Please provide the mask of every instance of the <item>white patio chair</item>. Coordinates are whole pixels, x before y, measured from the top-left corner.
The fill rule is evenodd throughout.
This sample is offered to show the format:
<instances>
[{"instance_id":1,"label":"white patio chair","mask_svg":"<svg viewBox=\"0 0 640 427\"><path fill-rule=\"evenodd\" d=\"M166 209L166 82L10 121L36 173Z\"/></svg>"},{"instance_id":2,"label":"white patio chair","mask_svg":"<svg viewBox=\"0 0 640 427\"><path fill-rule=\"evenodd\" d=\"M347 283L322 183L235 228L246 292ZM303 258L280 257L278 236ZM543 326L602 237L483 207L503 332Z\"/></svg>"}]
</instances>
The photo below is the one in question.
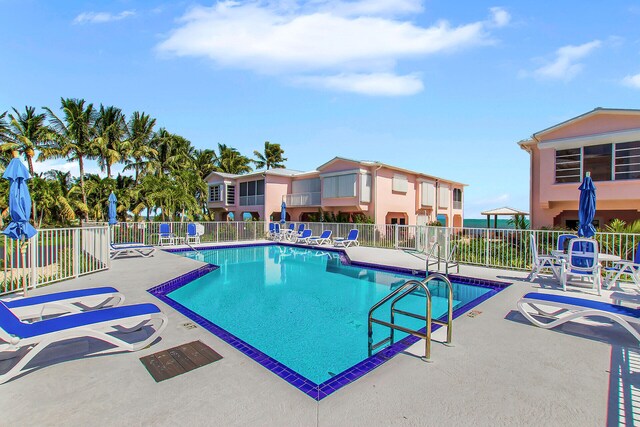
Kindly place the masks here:
<instances>
[{"instance_id":1,"label":"white patio chair","mask_svg":"<svg viewBox=\"0 0 640 427\"><path fill-rule=\"evenodd\" d=\"M529 277L529 281L535 280L542 271L546 269L552 270L553 277L557 278L561 265L559 261L554 257L550 255L540 255L537 250L537 244L535 234L530 234L530 248L532 256L532 270Z\"/></svg>"},{"instance_id":2,"label":"white patio chair","mask_svg":"<svg viewBox=\"0 0 640 427\"><path fill-rule=\"evenodd\" d=\"M580 284L585 284L585 279L592 282L592 288L596 289L599 295L601 295L601 268L598 259L598 241L591 239L577 238L571 240L569 248L568 259L562 261L562 265L560 279L563 290L566 291L566 287L572 280L579 279Z\"/></svg>"},{"instance_id":3,"label":"white patio chair","mask_svg":"<svg viewBox=\"0 0 640 427\"><path fill-rule=\"evenodd\" d=\"M640 288L640 244L639 242L633 261L622 260L617 262L611 267L604 268L606 272L605 283L610 287L618 282L622 276L626 276L630 278L636 286Z\"/></svg>"}]
</instances>

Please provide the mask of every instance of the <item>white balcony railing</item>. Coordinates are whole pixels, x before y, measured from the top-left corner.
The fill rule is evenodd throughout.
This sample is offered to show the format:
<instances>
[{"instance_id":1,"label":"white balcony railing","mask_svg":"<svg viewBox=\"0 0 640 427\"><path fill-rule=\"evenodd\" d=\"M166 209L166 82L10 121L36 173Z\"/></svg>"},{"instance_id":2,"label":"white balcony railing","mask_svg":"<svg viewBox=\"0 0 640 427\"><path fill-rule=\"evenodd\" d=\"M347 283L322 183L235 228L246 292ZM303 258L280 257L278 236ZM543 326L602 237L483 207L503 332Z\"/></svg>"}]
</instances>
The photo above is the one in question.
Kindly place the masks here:
<instances>
[{"instance_id":1,"label":"white balcony railing","mask_svg":"<svg viewBox=\"0 0 640 427\"><path fill-rule=\"evenodd\" d=\"M307 193L303 193L287 194L285 200L287 205L292 207L297 206L319 206L321 203L321 192L309 192Z\"/></svg>"},{"instance_id":2,"label":"white balcony railing","mask_svg":"<svg viewBox=\"0 0 640 427\"><path fill-rule=\"evenodd\" d=\"M453 201L453 209L462 209L463 207L462 201Z\"/></svg>"}]
</instances>

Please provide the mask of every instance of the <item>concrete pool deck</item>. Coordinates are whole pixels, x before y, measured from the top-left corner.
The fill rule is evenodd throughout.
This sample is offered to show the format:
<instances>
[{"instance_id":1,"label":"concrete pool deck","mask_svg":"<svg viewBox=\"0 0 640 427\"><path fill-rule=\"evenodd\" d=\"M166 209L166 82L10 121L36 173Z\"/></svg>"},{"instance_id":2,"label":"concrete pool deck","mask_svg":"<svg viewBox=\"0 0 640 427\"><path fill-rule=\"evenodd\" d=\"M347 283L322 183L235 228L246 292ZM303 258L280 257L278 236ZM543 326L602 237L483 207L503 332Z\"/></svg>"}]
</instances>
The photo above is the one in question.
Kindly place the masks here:
<instances>
[{"instance_id":1,"label":"concrete pool deck","mask_svg":"<svg viewBox=\"0 0 640 427\"><path fill-rule=\"evenodd\" d=\"M96 286L114 286L126 295L126 303L154 302L170 319L161 341L139 352L82 357L100 345L94 341L75 341L52 347L41 355L44 367L0 386L3 422L25 425L207 425L324 426L351 425L557 425L570 426L631 424L640 421L639 393L640 351L632 336L618 326L583 322L566 324L552 331L533 327L517 312L516 303L523 294L532 291L558 292L552 281L525 282L527 273L461 265L460 275L512 282L511 286L473 309L479 313L472 317L464 315L453 321L453 348L433 342L431 364L417 358L424 350L423 341L318 403L203 328L189 329L183 325L191 321L145 291L149 288L202 266L200 262L158 250L153 258L127 258L113 261L111 270L40 288L29 295ZM198 339L222 355L222 360L160 383L155 383L138 358ZM355 247L346 250L351 260L423 270L425 261L419 255L401 251ZM622 298L619 293L603 292L602 300L625 299L639 306L633 292ZM570 295L597 298L589 293L571 289ZM433 337L441 340L441 329Z\"/></svg>"}]
</instances>

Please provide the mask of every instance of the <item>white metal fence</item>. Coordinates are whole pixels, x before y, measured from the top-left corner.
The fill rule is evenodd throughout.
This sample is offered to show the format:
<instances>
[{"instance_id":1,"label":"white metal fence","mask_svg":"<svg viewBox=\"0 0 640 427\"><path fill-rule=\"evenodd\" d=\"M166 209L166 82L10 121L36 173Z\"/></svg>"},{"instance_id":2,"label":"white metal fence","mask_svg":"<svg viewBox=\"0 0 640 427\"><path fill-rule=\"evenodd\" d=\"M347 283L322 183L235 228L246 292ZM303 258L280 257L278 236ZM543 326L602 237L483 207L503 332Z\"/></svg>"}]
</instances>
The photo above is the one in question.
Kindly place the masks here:
<instances>
[{"instance_id":1,"label":"white metal fence","mask_svg":"<svg viewBox=\"0 0 640 427\"><path fill-rule=\"evenodd\" d=\"M359 241L361 246L410 250L421 252L427 252L435 242L439 243L443 255L455 247L455 257L462 263L494 267L525 270L530 268L532 258L529 235L533 234L536 238L538 254L547 254L556 247L558 237L567 231L547 230L527 230L421 226L409 225L335 223L315 222L304 222L305 228L311 229L313 235L319 235L325 230L332 230L332 237L345 237L353 227L359 230ZM205 234L200 238L203 243L253 240L265 237L269 225L265 222L253 222L199 222L205 227ZM148 244L158 244L159 223L122 223L113 227L113 237L115 242L142 242ZM624 259L632 259L640 239L640 234L608 233L597 233L596 238L599 242L601 252L617 255ZM178 236L185 236L187 223L174 222L168 223L172 232ZM301 222L296 222L296 229ZM288 223L281 227L288 227Z\"/></svg>"},{"instance_id":2,"label":"white metal fence","mask_svg":"<svg viewBox=\"0 0 640 427\"><path fill-rule=\"evenodd\" d=\"M2 262L3 277L0 286L0 295L106 269L110 266L109 243L138 242L157 246L160 222L145 223L119 223L112 227L100 225L77 228L43 229L29 242L17 242L5 237ZM551 230L523 230L437 227L405 225L334 223L304 223L305 227L311 229L313 235L319 235L325 230L332 230L332 237L345 237L353 227L359 230L359 241L361 246L409 250L425 253L437 241L445 254L454 247L456 259L462 263L510 269L529 269L532 257L529 240L532 233L536 238L538 253L547 253L556 248L558 236L567 232ZM242 222L200 222L204 227L204 233L201 237L201 243L216 243L257 240L265 237L269 223L258 221ZM598 233L596 237L600 244L600 252L617 255L624 259L632 259L640 240L640 234ZM168 222L169 228L176 236L186 236L187 222Z\"/></svg>"},{"instance_id":3,"label":"white metal fence","mask_svg":"<svg viewBox=\"0 0 640 427\"><path fill-rule=\"evenodd\" d=\"M27 241L15 241L6 237L3 238L2 279L0 286L0 294L5 294L35 287L57 281L75 277L85 274L108 269L110 265L109 250L109 228L105 226L92 226L79 228L39 229L38 234Z\"/></svg>"}]
</instances>

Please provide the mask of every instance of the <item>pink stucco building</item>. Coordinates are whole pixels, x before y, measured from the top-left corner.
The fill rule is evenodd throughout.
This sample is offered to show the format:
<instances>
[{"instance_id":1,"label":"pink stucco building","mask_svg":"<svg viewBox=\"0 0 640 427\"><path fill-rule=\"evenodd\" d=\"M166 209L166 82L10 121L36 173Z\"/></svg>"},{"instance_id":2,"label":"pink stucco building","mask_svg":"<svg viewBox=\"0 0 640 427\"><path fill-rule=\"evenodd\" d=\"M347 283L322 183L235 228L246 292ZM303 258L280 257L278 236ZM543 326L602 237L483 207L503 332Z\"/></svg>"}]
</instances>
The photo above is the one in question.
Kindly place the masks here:
<instances>
[{"instance_id":1,"label":"pink stucco building","mask_svg":"<svg viewBox=\"0 0 640 427\"><path fill-rule=\"evenodd\" d=\"M601 227L616 218L630 222L640 218L640 110L597 108L591 111L533 134L532 138L519 142L520 147L530 153L530 208L532 229L547 226L556 226L576 228L578 217L579 186L586 172L590 172L596 186L597 208L594 225Z\"/></svg>"},{"instance_id":2,"label":"pink stucco building","mask_svg":"<svg viewBox=\"0 0 640 427\"><path fill-rule=\"evenodd\" d=\"M306 172L283 169L274 169L241 175L234 175L216 172L211 173L206 179L209 189L208 208L215 213L216 220L225 220L230 212L237 220L247 213L260 220L280 220L281 202L287 202L287 221L309 221L315 219L320 211L344 216L365 215L379 224L425 224L439 217L446 220L447 225L462 226L463 218L463 192L465 184L377 162L359 161L336 157L312 171Z\"/></svg>"}]
</instances>

